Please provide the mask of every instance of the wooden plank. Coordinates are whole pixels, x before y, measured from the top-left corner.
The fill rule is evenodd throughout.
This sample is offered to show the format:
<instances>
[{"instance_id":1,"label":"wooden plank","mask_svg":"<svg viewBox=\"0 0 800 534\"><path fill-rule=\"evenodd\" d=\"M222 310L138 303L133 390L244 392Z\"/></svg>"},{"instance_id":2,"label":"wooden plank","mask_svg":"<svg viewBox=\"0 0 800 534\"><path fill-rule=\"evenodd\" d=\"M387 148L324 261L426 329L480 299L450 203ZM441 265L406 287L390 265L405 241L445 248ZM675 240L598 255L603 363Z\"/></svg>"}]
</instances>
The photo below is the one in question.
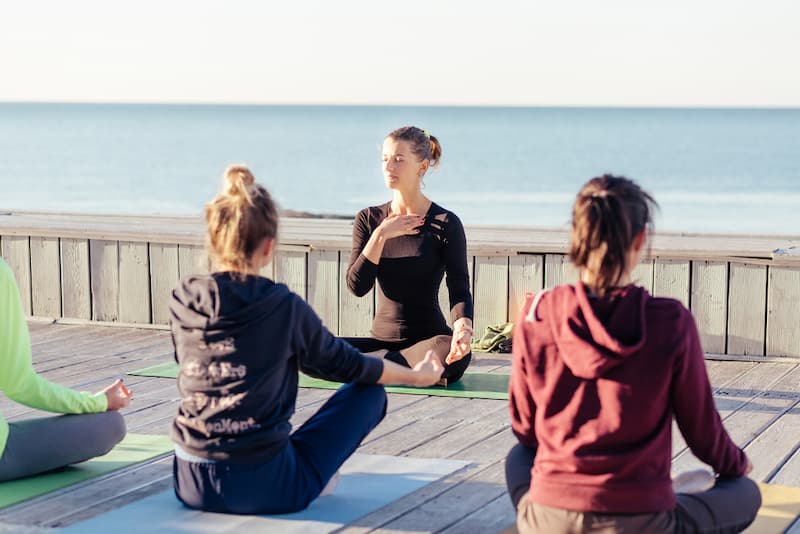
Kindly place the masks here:
<instances>
[{"instance_id":1,"label":"wooden plank","mask_svg":"<svg viewBox=\"0 0 800 534\"><path fill-rule=\"evenodd\" d=\"M30 241L31 267L31 287L32 309L33 315L54 318L61 317L62 312L61 305L61 287L59 239L48 237L31 237Z\"/></svg>"},{"instance_id":2,"label":"wooden plank","mask_svg":"<svg viewBox=\"0 0 800 534\"><path fill-rule=\"evenodd\" d=\"M521 254L509 257L508 278L508 317L510 321L517 321L518 316L525 299L527 293L538 293L544 286L544 256L540 255Z\"/></svg>"},{"instance_id":3,"label":"wooden plank","mask_svg":"<svg viewBox=\"0 0 800 534\"><path fill-rule=\"evenodd\" d=\"M487 504L459 519L452 525L441 532L445 534L472 534L477 532L488 533L504 533L507 528L514 527L516 522L516 512L508 495L506 494L498 497Z\"/></svg>"},{"instance_id":4,"label":"wooden plank","mask_svg":"<svg viewBox=\"0 0 800 534\"><path fill-rule=\"evenodd\" d=\"M375 308L375 288L362 297L356 297L347 287L345 274L347 270L349 259L346 254L341 254L339 261L341 275L339 282L340 287L339 292L340 297L339 308L339 336L368 336L371 326Z\"/></svg>"},{"instance_id":5,"label":"wooden plank","mask_svg":"<svg viewBox=\"0 0 800 534\"><path fill-rule=\"evenodd\" d=\"M92 314L89 248L89 240L61 238L60 243L60 256L62 295L62 317L91 320Z\"/></svg>"},{"instance_id":6,"label":"wooden plank","mask_svg":"<svg viewBox=\"0 0 800 534\"><path fill-rule=\"evenodd\" d=\"M767 277L767 266L735 262L730 262L729 275L729 291L728 312L727 353L741 355L765 355L765 346Z\"/></svg>"},{"instance_id":7,"label":"wooden plank","mask_svg":"<svg viewBox=\"0 0 800 534\"><path fill-rule=\"evenodd\" d=\"M2 256L13 272L16 280L24 313L27 315L32 315L31 280L30 247L28 236L4 235L0 244Z\"/></svg>"},{"instance_id":8,"label":"wooden plank","mask_svg":"<svg viewBox=\"0 0 800 534\"><path fill-rule=\"evenodd\" d=\"M649 293L653 294L654 264L653 260L643 260L632 270L631 274L632 282L635 284L646 288Z\"/></svg>"},{"instance_id":9,"label":"wooden plank","mask_svg":"<svg viewBox=\"0 0 800 534\"><path fill-rule=\"evenodd\" d=\"M152 310L152 322L156 324L167 324L169 319L169 302L173 288L177 285L179 278L178 255L178 244L169 244L149 243L150 269L150 283Z\"/></svg>"},{"instance_id":10,"label":"wooden plank","mask_svg":"<svg viewBox=\"0 0 800 534\"><path fill-rule=\"evenodd\" d=\"M689 281L690 277L690 261L663 259L659 258L654 261L654 273L653 292L654 296L674 298L682 302L684 306L689 307L690 301L689 291L690 285Z\"/></svg>"},{"instance_id":11,"label":"wooden plank","mask_svg":"<svg viewBox=\"0 0 800 534\"><path fill-rule=\"evenodd\" d=\"M785 356L800 356L800 305L800 268L782 267L770 267L768 273L766 344L766 355Z\"/></svg>"},{"instance_id":12,"label":"wooden plank","mask_svg":"<svg viewBox=\"0 0 800 534\"><path fill-rule=\"evenodd\" d=\"M148 247L146 243L126 242L119 242L119 313L120 321L131 323L150 323L152 318L151 311L149 260Z\"/></svg>"},{"instance_id":13,"label":"wooden plank","mask_svg":"<svg viewBox=\"0 0 800 534\"><path fill-rule=\"evenodd\" d=\"M179 278L183 278L188 275L193 274L205 274L209 272L209 261L204 246L196 245L178 244L178 256Z\"/></svg>"},{"instance_id":14,"label":"wooden plank","mask_svg":"<svg viewBox=\"0 0 800 534\"><path fill-rule=\"evenodd\" d=\"M119 266L118 241L96 240L92 239L89 243L92 319L100 321L119 321L118 303L119 299Z\"/></svg>"},{"instance_id":15,"label":"wooden plank","mask_svg":"<svg viewBox=\"0 0 800 534\"><path fill-rule=\"evenodd\" d=\"M278 251L274 259L275 267L275 280L288 286L290 290L299 295L306 300L307 296L306 286L307 276L307 258L305 252Z\"/></svg>"},{"instance_id":16,"label":"wooden plank","mask_svg":"<svg viewBox=\"0 0 800 534\"><path fill-rule=\"evenodd\" d=\"M800 443L795 448L794 452L773 476L770 482L779 485L795 487L800 486ZM794 423L793 433L797 439L800 427L800 421L795 417L792 422Z\"/></svg>"},{"instance_id":17,"label":"wooden plank","mask_svg":"<svg viewBox=\"0 0 800 534\"><path fill-rule=\"evenodd\" d=\"M482 336L487 326L500 324L507 321L508 305L508 258L504 256L476 256L474 271L474 317L473 324L476 337Z\"/></svg>"},{"instance_id":18,"label":"wooden plank","mask_svg":"<svg viewBox=\"0 0 800 534\"><path fill-rule=\"evenodd\" d=\"M579 279L579 270L573 266L566 255L556 254L546 254L544 262L544 287L549 289L564 284L575 284Z\"/></svg>"},{"instance_id":19,"label":"wooden plank","mask_svg":"<svg viewBox=\"0 0 800 534\"><path fill-rule=\"evenodd\" d=\"M308 291L307 300L322 320L323 324L332 332L338 336L339 318L339 287L340 282L339 265L339 252L330 250L311 250L308 255Z\"/></svg>"},{"instance_id":20,"label":"wooden plank","mask_svg":"<svg viewBox=\"0 0 800 534\"><path fill-rule=\"evenodd\" d=\"M691 310L697 324L701 339L702 345L705 351L721 354L726 351L726 339L728 287L728 262L693 261L692 265L691 288Z\"/></svg>"}]
</instances>

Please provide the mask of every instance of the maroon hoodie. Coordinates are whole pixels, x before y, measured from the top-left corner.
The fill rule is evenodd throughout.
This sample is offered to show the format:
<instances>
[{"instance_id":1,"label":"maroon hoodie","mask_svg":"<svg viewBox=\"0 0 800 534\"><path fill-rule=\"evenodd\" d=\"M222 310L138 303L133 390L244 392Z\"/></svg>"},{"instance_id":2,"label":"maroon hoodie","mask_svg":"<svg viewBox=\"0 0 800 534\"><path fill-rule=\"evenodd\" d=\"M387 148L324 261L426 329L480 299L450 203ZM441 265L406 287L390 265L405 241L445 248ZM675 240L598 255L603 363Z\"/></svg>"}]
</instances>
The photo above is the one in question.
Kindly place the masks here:
<instances>
[{"instance_id":1,"label":"maroon hoodie","mask_svg":"<svg viewBox=\"0 0 800 534\"><path fill-rule=\"evenodd\" d=\"M513 431L522 444L537 448L529 497L532 502L563 509L612 513L644 513L672 510L676 505L670 477L672 417L695 455L722 476L743 476L747 462L744 452L731 441L716 410L696 326L690 312L677 300L651 297L644 288L631 285L602 298L588 297L583 284L560 286L541 295L538 304L529 296L521 312L513 341L513 367L510 385L510 407Z\"/></svg>"}]
</instances>

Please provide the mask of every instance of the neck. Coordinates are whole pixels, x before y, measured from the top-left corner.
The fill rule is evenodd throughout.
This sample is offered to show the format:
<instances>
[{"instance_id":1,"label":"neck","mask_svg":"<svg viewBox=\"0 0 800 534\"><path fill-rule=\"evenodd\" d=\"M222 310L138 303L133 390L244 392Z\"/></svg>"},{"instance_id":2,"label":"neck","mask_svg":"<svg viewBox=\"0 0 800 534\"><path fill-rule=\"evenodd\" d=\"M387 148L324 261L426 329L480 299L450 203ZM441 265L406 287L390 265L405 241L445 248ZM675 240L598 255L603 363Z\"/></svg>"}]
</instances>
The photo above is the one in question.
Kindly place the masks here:
<instances>
[{"instance_id":1,"label":"neck","mask_svg":"<svg viewBox=\"0 0 800 534\"><path fill-rule=\"evenodd\" d=\"M593 290L593 292L599 293L596 281L596 277L592 274L585 270L581 272L580 278L581 282L588 287ZM632 283L632 278L630 272L626 271L621 276L614 287L624 287ZM604 288L608 290L613 288Z\"/></svg>"},{"instance_id":2,"label":"neck","mask_svg":"<svg viewBox=\"0 0 800 534\"><path fill-rule=\"evenodd\" d=\"M245 276L250 275L260 276L260 268L250 264L243 268L230 265L226 264L219 264L218 267L221 272L228 272L237 273Z\"/></svg>"},{"instance_id":3,"label":"neck","mask_svg":"<svg viewBox=\"0 0 800 534\"><path fill-rule=\"evenodd\" d=\"M410 214L422 215L426 213L432 202L418 190L410 192L403 192L395 190L391 206L392 213L403 215Z\"/></svg>"}]
</instances>

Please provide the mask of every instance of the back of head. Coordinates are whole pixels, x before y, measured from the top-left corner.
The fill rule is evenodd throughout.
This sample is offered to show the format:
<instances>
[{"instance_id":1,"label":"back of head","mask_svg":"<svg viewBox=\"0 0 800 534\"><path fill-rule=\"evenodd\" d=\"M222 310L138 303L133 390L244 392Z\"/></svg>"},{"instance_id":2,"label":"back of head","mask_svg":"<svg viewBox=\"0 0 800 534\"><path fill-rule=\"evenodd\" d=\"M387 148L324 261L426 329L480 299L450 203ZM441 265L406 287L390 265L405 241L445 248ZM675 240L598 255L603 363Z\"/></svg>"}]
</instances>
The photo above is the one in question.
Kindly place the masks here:
<instances>
[{"instance_id":1,"label":"back of head","mask_svg":"<svg viewBox=\"0 0 800 534\"><path fill-rule=\"evenodd\" d=\"M631 266L627 265L635 238L644 230L652 231L652 214L657 205L653 197L633 181L626 178L606 174L588 181L579 192L573 206L570 250L569 257L575 266L588 272L594 283L591 289L601 295L617 286L621 278Z\"/></svg>"},{"instance_id":2,"label":"back of head","mask_svg":"<svg viewBox=\"0 0 800 534\"><path fill-rule=\"evenodd\" d=\"M264 187L257 183L251 171L245 165L232 165L226 169L221 190L205 207L205 215L208 229L207 242L210 256L217 267L241 273L247 271L252 257L264 239L276 239L278 227L278 215L276 206L270 194Z\"/></svg>"},{"instance_id":3,"label":"back of head","mask_svg":"<svg viewBox=\"0 0 800 534\"><path fill-rule=\"evenodd\" d=\"M386 137L398 141L405 141L410 144L412 152L421 160L429 160L431 167L438 167L442 153L442 148L440 143L437 138L425 130L414 126L406 126L397 129L389 133Z\"/></svg>"}]
</instances>

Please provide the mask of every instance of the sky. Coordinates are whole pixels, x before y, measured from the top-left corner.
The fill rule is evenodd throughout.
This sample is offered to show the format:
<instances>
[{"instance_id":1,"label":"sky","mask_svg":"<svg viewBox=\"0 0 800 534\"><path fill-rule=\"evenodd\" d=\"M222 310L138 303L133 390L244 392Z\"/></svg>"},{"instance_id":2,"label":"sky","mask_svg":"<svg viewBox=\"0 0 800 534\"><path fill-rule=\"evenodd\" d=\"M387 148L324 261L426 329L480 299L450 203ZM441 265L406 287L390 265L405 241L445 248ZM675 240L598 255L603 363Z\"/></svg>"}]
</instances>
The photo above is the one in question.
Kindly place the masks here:
<instances>
[{"instance_id":1,"label":"sky","mask_svg":"<svg viewBox=\"0 0 800 534\"><path fill-rule=\"evenodd\" d=\"M573 1L495 0L438 0L393 2L369 0L294 0L287 2L260 0L143 0L136 2L111 2L104 0L0 2L0 101L132 102L205 103L547 106L643 106L800 107L800 3L795 0L678 0L657 3L640 0Z\"/></svg>"}]
</instances>

